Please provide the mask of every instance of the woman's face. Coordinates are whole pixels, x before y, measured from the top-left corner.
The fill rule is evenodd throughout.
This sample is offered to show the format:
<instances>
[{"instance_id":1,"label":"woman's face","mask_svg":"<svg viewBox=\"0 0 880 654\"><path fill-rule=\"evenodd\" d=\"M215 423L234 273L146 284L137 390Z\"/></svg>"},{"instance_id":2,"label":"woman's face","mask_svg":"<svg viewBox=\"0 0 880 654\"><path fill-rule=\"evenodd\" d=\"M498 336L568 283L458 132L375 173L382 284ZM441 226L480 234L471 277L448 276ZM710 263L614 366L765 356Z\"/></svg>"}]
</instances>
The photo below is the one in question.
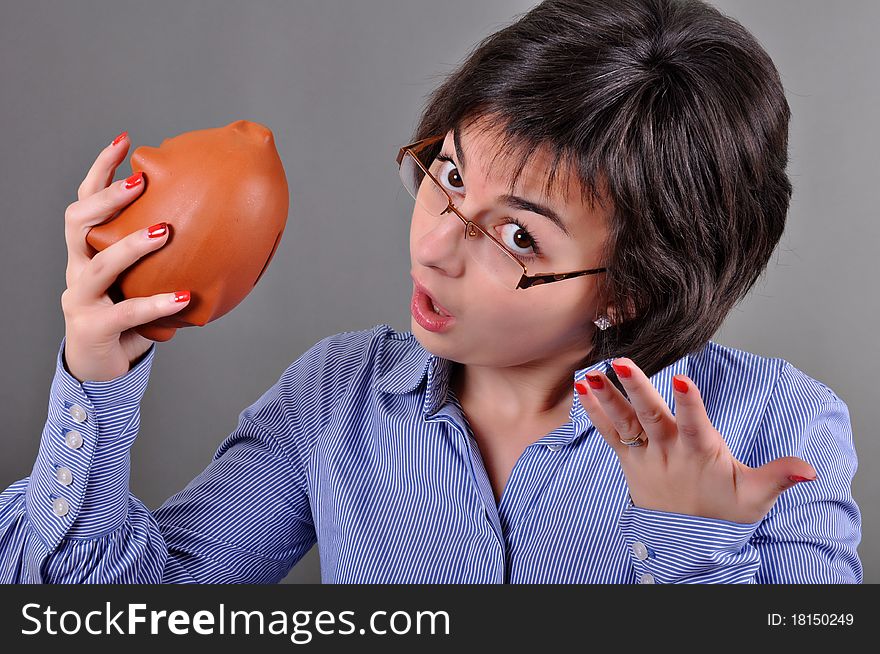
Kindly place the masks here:
<instances>
[{"instance_id":1,"label":"woman's face","mask_svg":"<svg viewBox=\"0 0 880 654\"><path fill-rule=\"evenodd\" d=\"M462 364L498 367L507 367L554 360L576 361L588 355L597 307L597 275L587 275L524 289L514 289L515 284L505 285L468 255L463 222L452 212L436 217L415 203L410 232L411 273L454 318L449 328L441 332L429 331L412 317L412 332L427 351ZM489 169L497 134L477 120L459 134L464 162L459 157L451 130L446 136L440 154L430 167L462 214L495 236L513 252L523 256L529 275L552 272L569 272L605 266L599 255L607 233L605 209L582 203L578 181L571 175L567 196L563 198L565 170L559 169L552 198L541 195L552 155L536 149L523 171L512 194L541 205L548 206L561 218L569 235L539 213L511 207L499 198L508 193L509 178L502 157ZM506 224L512 218L519 226Z\"/></svg>"}]
</instances>

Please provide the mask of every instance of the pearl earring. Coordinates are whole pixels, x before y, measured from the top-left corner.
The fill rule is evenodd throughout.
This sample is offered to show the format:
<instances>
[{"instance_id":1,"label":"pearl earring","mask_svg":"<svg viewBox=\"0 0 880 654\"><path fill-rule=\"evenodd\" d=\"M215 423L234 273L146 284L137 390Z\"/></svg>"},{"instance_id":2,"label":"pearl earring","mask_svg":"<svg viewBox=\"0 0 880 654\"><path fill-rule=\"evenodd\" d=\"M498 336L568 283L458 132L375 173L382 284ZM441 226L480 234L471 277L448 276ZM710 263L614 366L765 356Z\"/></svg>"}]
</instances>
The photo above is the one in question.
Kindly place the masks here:
<instances>
[{"instance_id":1,"label":"pearl earring","mask_svg":"<svg viewBox=\"0 0 880 654\"><path fill-rule=\"evenodd\" d=\"M600 330L604 330L611 326L611 323L606 316L603 315L593 322L595 323Z\"/></svg>"}]
</instances>

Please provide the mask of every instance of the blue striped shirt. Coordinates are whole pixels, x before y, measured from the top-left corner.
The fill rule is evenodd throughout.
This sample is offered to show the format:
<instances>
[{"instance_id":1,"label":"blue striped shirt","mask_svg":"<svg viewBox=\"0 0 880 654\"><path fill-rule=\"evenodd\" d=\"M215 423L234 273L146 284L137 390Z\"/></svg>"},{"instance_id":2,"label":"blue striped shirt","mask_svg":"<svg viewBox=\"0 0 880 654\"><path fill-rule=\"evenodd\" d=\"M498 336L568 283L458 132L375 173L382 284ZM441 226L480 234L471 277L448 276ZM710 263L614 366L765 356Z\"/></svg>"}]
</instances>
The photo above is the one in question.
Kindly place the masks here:
<instances>
[{"instance_id":1,"label":"blue striped shirt","mask_svg":"<svg viewBox=\"0 0 880 654\"><path fill-rule=\"evenodd\" d=\"M146 388L156 346L124 376L109 381L79 383L64 368L62 340L37 459L30 476L13 483L0 496L0 581L26 583L278 583L316 542L324 583L862 583L862 567L856 551L861 537L861 515L850 491L857 463L847 405L828 387L779 358L768 358L711 342L649 378L674 412L672 376L686 373L701 391L710 419L740 461L754 468L781 456L799 456L814 465L819 479L786 490L763 520L748 524L634 507L615 453L595 430L572 388L570 421L524 448L497 503L478 447L449 383L452 362L428 353L411 334L380 324L371 329L341 333L322 339L295 360L260 398L240 413L236 429L221 442L206 469L153 512L129 491L130 448L139 431L139 405ZM595 369L610 370L610 358L574 372L572 382Z\"/></svg>"}]
</instances>

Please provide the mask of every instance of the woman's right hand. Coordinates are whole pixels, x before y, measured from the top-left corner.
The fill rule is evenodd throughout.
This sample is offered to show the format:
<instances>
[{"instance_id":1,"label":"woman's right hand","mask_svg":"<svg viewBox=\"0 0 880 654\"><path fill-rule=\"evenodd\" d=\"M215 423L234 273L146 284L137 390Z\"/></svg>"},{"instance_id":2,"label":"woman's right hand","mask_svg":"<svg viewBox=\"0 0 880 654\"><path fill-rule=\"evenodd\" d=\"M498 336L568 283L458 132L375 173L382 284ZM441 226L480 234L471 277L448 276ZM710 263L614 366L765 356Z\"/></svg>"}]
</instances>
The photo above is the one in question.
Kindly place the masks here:
<instances>
[{"instance_id":1,"label":"woman's right hand","mask_svg":"<svg viewBox=\"0 0 880 654\"><path fill-rule=\"evenodd\" d=\"M98 156L78 190L78 200L68 206L65 213L65 235L68 253L66 276L67 287L60 297L65 321L65 348L63 359L69 373L81 382L111 380L126 374L146 352L153 342L137 333L133 328L179 311L189 303L189 293L183 301L175 302L176 292L161 293L148 297L131 298L114 304L106 292L121 273L144 255L162 247L168 239L168 226L159 237L149 238L147 229L141 229L128 235L91 257L86 235L91 227L113 217L142 193L144 186L142 178L129 188L126 180L112 182L116 170L127 154L130 143L127 134L118 142L107 146Z\"/></svg>"}]
</instances>

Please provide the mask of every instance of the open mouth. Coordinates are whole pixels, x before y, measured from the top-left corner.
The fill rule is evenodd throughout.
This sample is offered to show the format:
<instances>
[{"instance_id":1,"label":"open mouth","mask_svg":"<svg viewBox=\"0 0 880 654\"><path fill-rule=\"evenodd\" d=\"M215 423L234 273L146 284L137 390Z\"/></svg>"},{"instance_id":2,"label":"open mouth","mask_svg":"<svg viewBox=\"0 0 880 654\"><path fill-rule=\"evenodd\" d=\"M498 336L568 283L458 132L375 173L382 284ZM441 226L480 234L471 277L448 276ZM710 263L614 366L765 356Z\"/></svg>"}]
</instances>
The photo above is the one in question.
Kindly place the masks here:
<instances>
[{"instance_id":1,"label":"open mouth","mask_svg":"<svg viewBox=\"0 0 880 654\"><path fill-rule=\"evenodd\" d=\"M429 296L427 296L431 309L438 315L442 317L450 317L449 314L443 312L433 301Z\"/></svg>"},{"instance_id":2,"label":"open mouth","mask_svg":"<svg viewBox=\"0 0 880 654\"><path fill-rule=\"evenodd\" d=\"M418 323L424 328L430 331L443 331L451 326L456 319L440 307L438 307L431 297L426 293L417 282L414 287L411 305L411 313Z\"/></svg>"}]
</instances>

